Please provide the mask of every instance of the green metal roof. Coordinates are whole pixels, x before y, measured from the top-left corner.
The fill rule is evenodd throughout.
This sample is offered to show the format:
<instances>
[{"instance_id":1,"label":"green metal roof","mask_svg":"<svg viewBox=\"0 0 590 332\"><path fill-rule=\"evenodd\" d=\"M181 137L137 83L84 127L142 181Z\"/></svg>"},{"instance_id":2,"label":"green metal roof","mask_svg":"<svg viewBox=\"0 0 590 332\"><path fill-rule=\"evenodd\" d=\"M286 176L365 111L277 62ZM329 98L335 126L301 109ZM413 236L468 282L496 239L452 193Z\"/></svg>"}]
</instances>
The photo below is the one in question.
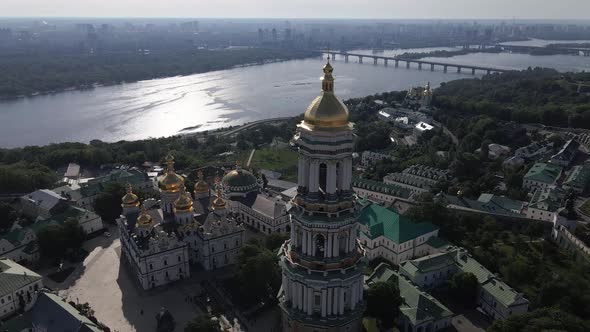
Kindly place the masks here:
<instances>
[{"instance_id":1,"label":"green metal roof","mask_svg":"<svg viewBox=\"0 0 590 332\"><path fill-rule=\"evenodd\" d=\"M551 164L543 163L535 163L529 170L524 177L524 179L532 180L534 181L552 184L556 181L562 170L562 167Z\"/></svg>"},{"instance_id":2,"label":"green metal roof","mask_svg":"<svg viewBox=\"0 0 590 332\"><path fill-rule=\"evenodd\" d=\"M580 165L574 166L566 179L563 183L564 186L567 186L581 190L585 189L590 181L590 164L586 163L584 165Z\"/></svg>"},{"instance_id":3,"label":"green metal roof","mask_svg":"<svg viewBox=\"0 0 590 332\"><path fill-rule=\"evenodd\" d=\"M369 229L370 234L367 235L373 239L380 236L384 236L395 243L398 244L414 239L422 235L435 231L438 227L428 222L417 223L408 218L388 209L376 204L368 204L362 210L358 221Z\"/></svg>"},{"instance_id":4,"label":"green metal roof","mask_svg":"<svg viewBox=\"0 0 590 332\"><path fill-rule=\"evenodd\" d=\"M560 188L540 188L540 189L535 190L528 207L554 212L562 206L562 201L564 200L565 194L564 190Z\"/></svg>"},{"instance_id":5,"label":"green metal roof","mask_svg":"<svg viewBox=\"0 0 590 332\"><path fill-rule=\"evenodd\" d=\"M222 177L222 184L228 188L230 192L248 192L259 189L258 179L250 172L246 170L240 169L232 170Z\"/></svg>"},{"instance_id":6,"label":"green metal roof","mask_svg":"<svg viewBox=\"0 0 590 332\"><path fill-rule=\"evenodd\" d=\"M147 179L147 174L144 173L138 170L115 170L102 177L96 178L89 181L87 185L80 188L80 193L82 197L89 197L94 196L100 194L108 183L118 183L122 184L129 183L134 186L142 185Z\"/></svg>"},{"instance_id":7,"label":"green metal roof","mask_svg":"<svg viewBox=\"0 0 590 332\"><path fill-rule=\"evenodd\" d=\"M524 217L520 214L516 213L497 204L495 201L483 202L476 200L445 194L443 194L444 199L448 205L452 205L466 209L474 210L474 211L496 215L519 218Z\"/></svg>"},{"instance_id":8,"label":"green metal roof","mask_svg":"<svg viewBox=\"0 0 590 332\"><path fill-rule=\"evenodd\" d=\"M490 205L496 205L504 209L509 210L520 210L524 207L524 202L511 199L510 198L489 193L483 193L479 196L478 201Z\"/></svg>"},{"instance_id":9,"label":"green metal roof","mask_svg":"<svg viewBox=\"0 0 590 332\"><path fill-rule=\"evenodd\" d=\"M351 186L363 189L381 193L391 195L402 198L408 198L412 195L411 190L397 185L383 183L383 182L365 179L356 178L351 181Z\"/></svg>"},{"instance_id":10,"label":"green metal roof","mask_svg":"<svg viewBox=\"0 0 590 332\"><path fill-rule=\"evenodd\" d=\"M400 312L410 320L413 325L426 321L433 320L437 320L454 315L449 309L429 294L422 291L403 276L401 276L385 263L380 263L366 281L369 284L380 281L390 281L397 282L401 297L403 298L403 303L400 308Z\"/></svg>"},{"instance_id":11,"label":"green metal roof","mask_svg":"<svg viewBox=\"0 0 590 332\"><path fill-rule=\"evenodd\" d=\"M11 293L27 285L42 279L40 275L30 270L19 264L7 259L0 259L0 297Z\"/></svg>"},{"instance_id":12,"label":"green metal roof","mask_svg":"<svg viewBox=\"0 0 590 332\"><path fill-rule=\"evenodd\" d=\"M510 306L516 301L523 298L520 294L503 282L499 280L487 269L465 252L459 252L456 261L458 268L463 272L468 272L473 274L477 277L479 284L495 298L499 302L506 306Z\"/></svg>"},{"instance_id":13,"label":"green metal roof","mask_svg":"<svg viewBox=\"0 0 590 332\"><path fill-rule=\"evenodd\" d=\"M416 259L408 261L402 262L401 267L412 276L414 276L418 273L427 273L433 271L437 271L445 268L449 266L455 265L455 261L453 257L453 253L443 252L445 253L438 253L426 256Z\"/></svg>"},{"instance_id":14,"label":"green metal roof","mask_svg":"<svg viewBox=\"0 0 590 332\"><path fill-rule=\"evenodd\" d=\"M441 238L436 236L433 236L431 237L424 243L434 248L440 248L445 247L450 245L451 244L447 241Z\"/></svg>"}]
</instances>

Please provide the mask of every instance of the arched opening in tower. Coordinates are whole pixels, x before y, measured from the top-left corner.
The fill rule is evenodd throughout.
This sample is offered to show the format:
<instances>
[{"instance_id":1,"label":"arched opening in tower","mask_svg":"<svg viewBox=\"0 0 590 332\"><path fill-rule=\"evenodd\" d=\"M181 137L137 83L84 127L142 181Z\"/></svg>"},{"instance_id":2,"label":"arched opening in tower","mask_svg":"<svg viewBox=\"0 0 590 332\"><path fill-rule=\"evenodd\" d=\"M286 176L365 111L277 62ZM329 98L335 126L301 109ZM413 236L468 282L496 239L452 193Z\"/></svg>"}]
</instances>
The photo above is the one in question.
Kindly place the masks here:
<instances>
[{"instance_id":1,"label":"arched opening in tower","mask_svg":"<svg viewBox=\"0 0 590 332\"><path fill-rule=\"evenodd\" d=\"M339 236L339 251L340 255L345 255L347 251L348 241L348 235L345 233L341 233Z\"/></svg>"},{"instance_id":2,"label":"arched opening in tower","mask_svg":"<svg viewBox=\"0 0 590 332\"><path fill-rule=\"evenodd\" d=\"M318 258L323 258L324 256L325 244L325 240L323 235L319 234L316 236L315 245L315 257Z\"/></svg>"},{"instance_id":3,"label":"arched opening in tower","mask_svg":"<svg viewBox=\"0 0 590 332\"><path fill-rule=\"evenodd\" d=\"M327 184L327 166L325 163L321 163L319 166L319 188L321 192L321 193L325 194L327 191L326 192Z\"/></svg>"}]
</instances>

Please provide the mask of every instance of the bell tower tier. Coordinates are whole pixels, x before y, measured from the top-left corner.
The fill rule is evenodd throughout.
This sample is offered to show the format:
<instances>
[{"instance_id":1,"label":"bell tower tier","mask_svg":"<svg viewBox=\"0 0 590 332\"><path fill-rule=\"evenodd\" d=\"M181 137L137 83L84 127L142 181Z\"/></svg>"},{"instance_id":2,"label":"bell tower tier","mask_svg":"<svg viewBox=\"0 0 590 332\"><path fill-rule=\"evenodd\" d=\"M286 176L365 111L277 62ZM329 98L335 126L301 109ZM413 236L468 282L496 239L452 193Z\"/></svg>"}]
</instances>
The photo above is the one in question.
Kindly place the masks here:
<instances>
[{"instance_id":1,"label":"bell tower tier","mask_svg":"<svg viewBox=\"0 0 590 332\"><path fill-rule=\"evenodd\" d=\"M307 110L293 142L298 148L299 159L298 178L298 192L292 202L290 239L282 246L279 254L282 271L282 288L279 299L283 314L283 331L361 331L361 319L364 309L363 300L363 274L365 263L364 250L357 239L358 227L357 221L360 210L351 187L353 140L352 132L353 124L348 121L348 111L345 105L334 96L333 87L332 67L329 62L324 67L324 75L321 95L313 101Z\"/></svg>"}]
</instances>

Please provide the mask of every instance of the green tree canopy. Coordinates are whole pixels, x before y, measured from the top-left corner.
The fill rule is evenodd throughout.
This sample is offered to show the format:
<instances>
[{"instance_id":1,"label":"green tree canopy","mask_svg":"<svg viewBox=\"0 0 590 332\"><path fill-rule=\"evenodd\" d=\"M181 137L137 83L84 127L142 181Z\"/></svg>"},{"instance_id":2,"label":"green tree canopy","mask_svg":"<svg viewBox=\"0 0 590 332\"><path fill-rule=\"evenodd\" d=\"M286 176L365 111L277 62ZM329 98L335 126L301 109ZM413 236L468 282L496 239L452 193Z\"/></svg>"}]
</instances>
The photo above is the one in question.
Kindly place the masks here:
<instances>
[{"instance_id":1,"label":"green tree canopy","mask_svg":"<svg viewBox=\"0 0 590 332\"><path fill-rule=\"evenodd\" d=\"M477 304L477 296L478 282L477 278L473 273L467 272L459 272L454 275L448 282L449 289L463 306L474 308Z\"/></svg>"},{"instance_id":2,"label":"green tree canopy","mask_svg":"<svg viewBox=\"0 0 590 332\"><path fill-rule=\"evenodd\" d=\"M370 285L369 289L365 292L364 296L367 306L366 311L367 315L374 317L380 320L385 327L392 327L398 315L399 307L401 305L402 301L397 284L393 281L388 281L386 282L376 282Z\"/></svg>"},{"instance_id":3,"label":"green tree canopy","mask_svg":"<svg viewBox=\"0 0 590 332\"><path fill-rule=\"evenodd\" d=\"M184 332L220 332L221 330L220 326L218 321L214 320L208 315L202 315L198 317L187 323L184 329Z\"/></svg>"}]
</instances>

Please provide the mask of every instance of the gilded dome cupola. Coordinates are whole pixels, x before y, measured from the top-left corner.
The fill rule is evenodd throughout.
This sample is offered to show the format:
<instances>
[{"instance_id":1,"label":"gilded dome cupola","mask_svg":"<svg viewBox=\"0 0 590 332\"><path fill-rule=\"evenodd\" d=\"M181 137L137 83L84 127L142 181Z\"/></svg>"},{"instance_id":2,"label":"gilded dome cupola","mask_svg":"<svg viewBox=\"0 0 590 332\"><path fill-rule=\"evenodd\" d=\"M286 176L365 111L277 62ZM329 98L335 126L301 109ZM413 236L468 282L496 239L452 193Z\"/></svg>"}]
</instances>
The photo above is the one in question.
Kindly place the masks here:
<instances>
[{"instance_id":1,"label":"gilded dome cupola","mask_svg":"<svg viewBox=\"0 0 590 332\"><path fill-rule=\"evenodd\" d=\"M193 205L193 200L190 194L188 193L183 185L180 190L180 194L179 198L175 201L175 203L174 207L176 212L188 212L192 211Z\"/></svg>"},{"instance_id":2,"label":"gilded dome cupola","mask_svg":"<svg viewBox=\"0 0 590 332\"><path fill-rule=\"evenodd\" d=\"M126 193L122 198L122 206L125 208L136 207L140 205L139 199L137 195L132 192L132 187L130 183L126 183Z\"/></svg>"},{"instance_id":3,"label":"gilded dome cupola","mask_svg":"<svg viewBox=\"0 0 590 332\"><path fill-rule=\"evenodd\" d=\"M169 192L179 192L182 186L184 186L184 179L179 175L175 173L174 168L174 158L170 153L166 158L166 162L167 166L164 177L159 181L159 188L164 191Z\"/></svg>"},{"instance_id":4,"label":"gilded dome cupola","mask_svg":"<svg viewBox=\"0 0 590 332\"><path fill-rule=\"evenodd\" d=\"M334 95L334 87L333 68L328 59L327 63L323 68L324 75L322 79L322 91L320 95L314 99L307 109L304 115L304 124L312 128L325 129L330 129L341 128L349 125L349 113L347 107Z\"/></svg>"}]
</instances>

